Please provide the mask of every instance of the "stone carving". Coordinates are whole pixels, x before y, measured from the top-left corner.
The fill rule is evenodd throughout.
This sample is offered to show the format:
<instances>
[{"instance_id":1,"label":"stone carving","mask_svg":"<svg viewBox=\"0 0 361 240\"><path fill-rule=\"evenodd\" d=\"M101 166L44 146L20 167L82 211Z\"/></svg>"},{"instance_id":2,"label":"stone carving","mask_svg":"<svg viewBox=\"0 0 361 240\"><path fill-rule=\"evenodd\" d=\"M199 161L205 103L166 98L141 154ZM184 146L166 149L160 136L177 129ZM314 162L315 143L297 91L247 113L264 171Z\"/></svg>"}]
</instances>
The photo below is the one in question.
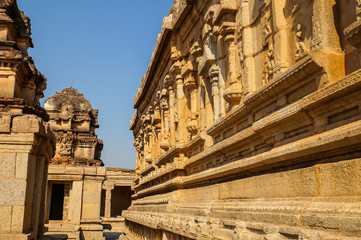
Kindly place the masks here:
<instances>
[{"instance_id":1,"label":"stone carving","mask_svg":"<svg viewBox=\"0 0 361 240\"><path fill-rule=\"evenodd\" d=\"M271 27L271 16L266 16L264 19L264 27L263 31L265 42L266 44L268 41L269 37L270 37L272 32Z\"/></svg>"},{"instance_id":2,"label":"stone carving","mask_svg":"<svg viewBox=\"0 0 361 240\"><path fill-rule=\"evenodd\" d=\"M103 146L103 142L96 137L95 133L95 129L99 127L97 117L98 119L98 110L92 109L89 101L75 89L71 88L66 88L61 92L56 94L45 101L45 107L50 117L50 125L59 140L58 149L57 147L56 155L52 160L53 163L64 164L75 164L98 165L103 165L102 161L100 159ZM65 130L68 135L62 135Z\"/></svg>"},{"instance_id":3,"label":"stone carving","mask_svg":"<svg viewBox=\"0 0 361 240\"><path fill-rule=\"evenodd\" d=\"M267 52L266 59L266 60L264 64L264 69L262 77L262 81L263 85L267 84L269 81L269 80L273 78L275 66L274 53L273 46L271 43Z\"/></svg>"},{"instance_id":4,"label":"stone carving","mask_svg":"<svg viewBox=\"0 0 361 240\"><path fill-rule=\"evenodd\" d=\"M321 42L320 33L321 35L321 27L319 22L313 15L312 20L312 36L311 49L312 51L316 50L319 46Z\"/></svg>"},{"instance_id":5,"label":"stone carving","mask_svg":"<svg viewBox=\"0 0 361 240\"><path fill-rule=\"evenodd\" d=\"M59 139L59 147L58 154L62 157L72 157L72 151L71 153L72 147L72 139L67 138L67 136L66 135Z\"/></svg>"},{"instance_id":6,"label":"stone carving","mask_svg":"<svg viewBox=\"0 0 361 240\"><path fill-rule=\"evenodd\" d=\"M360 83L360 69L345 77L341 75L359 68L357 61L343 61L355 57L354 50L352 56L343 46L337 47L344 37L340 35L343 27L337 16L345 16L352 6L343 2L302 0L272 1L226 1L195 0L186 2L169 16L173 20L172 25L161 33L154 53L158 58L150 63L148 75L143 79L134 104L137 110L137 116L131 125L137 151L137 178L134 186L134 204L124 213L129 237L137 239L153 239L155 232L170 239L319 239L325 237L338 239L359 238L359 199L357 192L360 188L354 178L360 174L359 167L360 159L350 157L360 150ZM361 40L357 25L353 25L347 33L347 39L352 39L356 46L360 46ZM336 78L331 78L335 72L342 74ZM177 51L181 54L174 58ZM150 114L149 107L154 108ZM143 205L135 203L148 202ZM170 200L163 202L164 197Z\"/></svg>"},{"instance_id":7,"label":"stone carving","mask_svg":"<svg viewBox=\"0 0 361 240\"><path fill-rule=\"evenodd\" d=\"M296 41L296 52L295 57L296 61L303 57L306 51L306 46L305 48L303 33L302 26L301 24L297 24Z\"/></svg>"}]
</instances>

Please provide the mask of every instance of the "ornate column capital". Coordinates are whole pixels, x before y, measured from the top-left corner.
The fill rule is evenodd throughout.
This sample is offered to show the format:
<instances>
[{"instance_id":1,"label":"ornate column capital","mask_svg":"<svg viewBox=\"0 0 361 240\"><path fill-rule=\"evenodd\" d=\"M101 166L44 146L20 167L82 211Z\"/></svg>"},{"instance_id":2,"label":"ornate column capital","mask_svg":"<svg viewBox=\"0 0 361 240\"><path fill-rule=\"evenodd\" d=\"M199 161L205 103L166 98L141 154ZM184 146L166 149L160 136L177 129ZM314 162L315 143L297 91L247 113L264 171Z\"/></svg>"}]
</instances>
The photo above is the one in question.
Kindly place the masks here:
<instances>
[{"instance_id":1,"label":"ornate column capital","mask_svg":"<svg viewBox=\"0 0 361 240\"><path fill-rule=\"evenodd\" d=\"M218 79L219 71L219 67L216 65L212 66L209 70L209 74L210 80L212 84L212 85L216 83L218 84L219 78Z\"/></svg>"}]
</instances>

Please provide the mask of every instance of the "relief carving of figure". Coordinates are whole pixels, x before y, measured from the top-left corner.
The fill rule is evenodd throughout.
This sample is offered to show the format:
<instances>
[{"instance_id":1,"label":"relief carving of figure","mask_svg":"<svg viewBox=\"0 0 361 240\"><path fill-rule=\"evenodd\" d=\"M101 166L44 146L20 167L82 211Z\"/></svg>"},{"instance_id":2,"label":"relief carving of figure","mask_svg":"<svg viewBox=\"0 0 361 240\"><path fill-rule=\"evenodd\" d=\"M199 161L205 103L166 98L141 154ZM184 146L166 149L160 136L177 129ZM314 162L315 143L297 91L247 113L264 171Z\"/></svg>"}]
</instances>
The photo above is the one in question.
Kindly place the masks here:
<instances>
[{"instance_id":1,"label":"relief carving of figure","mask_svg":"<svg viewBox=\"0 0 361 240\"><path fill-rule=\"evenodd\" d=\"M312 34L311 49L314 50L318 48L321 41L320 37L321 31L321 27L319 22L313 15L312 18Z\"/></svg>"},{"instance_id":2,"label":"relief carving of figure","mask_svg":"<svg viewBox=\"0 0 361 240\"><path fill-rule=\"evenodd\" d=\"M305 45L303 41L303 33L301 24L299 24L297 25L296 40L296 52L295 56L296 60L303 56L306 50Z\"/></svg>"},{"instance_id":3,"label":"relief carving of figure","mask_svg":"<svg viewBox=\"0 0 361 240\"><path fill-rule=\"evenodd\" d=\"M272 77L274 72L275 64L274 56L274 52L272 44L269 47L266 57L266 60L264 64L264 69L262 77L262 83L263 85L267 84Z\"/></svg>"},{"instance_id":4,"label":"relief carving of figure","mask_svg":"<svg viewBox=\"0 0 361 240\"><path fill-rule=\"evenodd\" d=\"M272 31L271 29L270 16L266 16L268 17L265 17L265 23L263 31L264 35L265 43L267 39L270 35Z\"/></svg>"},{"instance_id":5,"label":"relief carving of figure","mask_svg":"<svg viewBox=\"0 0 361 240\"><path fill-rule=\"evenodd\" d=\"M66 138L66 137L67 136L63 137L60 141L59 151L58 152L61 157L71 157L71 146L70 142L71 140Z\"/></svg>"}]
</instances>

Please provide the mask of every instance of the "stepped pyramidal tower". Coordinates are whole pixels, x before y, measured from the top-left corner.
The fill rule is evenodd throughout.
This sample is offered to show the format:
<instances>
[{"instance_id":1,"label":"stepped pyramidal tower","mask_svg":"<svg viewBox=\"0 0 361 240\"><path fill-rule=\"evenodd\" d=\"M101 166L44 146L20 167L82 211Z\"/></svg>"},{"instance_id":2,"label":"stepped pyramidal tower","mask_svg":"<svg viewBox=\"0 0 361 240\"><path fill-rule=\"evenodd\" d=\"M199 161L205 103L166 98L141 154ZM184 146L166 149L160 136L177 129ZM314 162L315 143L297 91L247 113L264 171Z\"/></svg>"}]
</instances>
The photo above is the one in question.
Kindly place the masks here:
<instances>
[{"instance_id":1,"label":"stepped pyramidal tower","mask_svg":"<svg viewBox=\"0 0 361 240\"><path fill-rule=\"evenodd\" d=\"M101 153L103 146L102 140L99 140L95 134L95 130L99 127L98 122L98 110L92 109L90 102L81 94L75 89L70 87L65 89L61 92L57 93L53 96L48 98L45 103L45 108L50 117L50 124L52 129L55 133L57 140L56 154L51 161L54 164L70 164L91 165L102 166Z\"/></svg>"}]
</instances>

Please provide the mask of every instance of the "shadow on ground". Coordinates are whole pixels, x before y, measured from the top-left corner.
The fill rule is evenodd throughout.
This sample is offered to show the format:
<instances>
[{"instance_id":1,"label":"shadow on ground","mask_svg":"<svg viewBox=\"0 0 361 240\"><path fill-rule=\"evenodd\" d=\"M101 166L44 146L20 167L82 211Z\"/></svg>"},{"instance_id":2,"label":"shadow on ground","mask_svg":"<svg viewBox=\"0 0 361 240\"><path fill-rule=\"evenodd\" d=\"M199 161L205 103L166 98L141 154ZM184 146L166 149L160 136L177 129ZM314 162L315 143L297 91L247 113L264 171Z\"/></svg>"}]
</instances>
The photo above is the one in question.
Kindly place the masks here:
<instances>
[{"instance_id":1,"label":"shadow on ground","mask_svg":"<svg viewBox=\"0 0 361 240\"><path fill-rule=\"evenodd\" d=\"M118 240L118 239L122 233L116 232L104 232L103 236L107 239L105 240Z\"/></svg>"}]
</instances>

